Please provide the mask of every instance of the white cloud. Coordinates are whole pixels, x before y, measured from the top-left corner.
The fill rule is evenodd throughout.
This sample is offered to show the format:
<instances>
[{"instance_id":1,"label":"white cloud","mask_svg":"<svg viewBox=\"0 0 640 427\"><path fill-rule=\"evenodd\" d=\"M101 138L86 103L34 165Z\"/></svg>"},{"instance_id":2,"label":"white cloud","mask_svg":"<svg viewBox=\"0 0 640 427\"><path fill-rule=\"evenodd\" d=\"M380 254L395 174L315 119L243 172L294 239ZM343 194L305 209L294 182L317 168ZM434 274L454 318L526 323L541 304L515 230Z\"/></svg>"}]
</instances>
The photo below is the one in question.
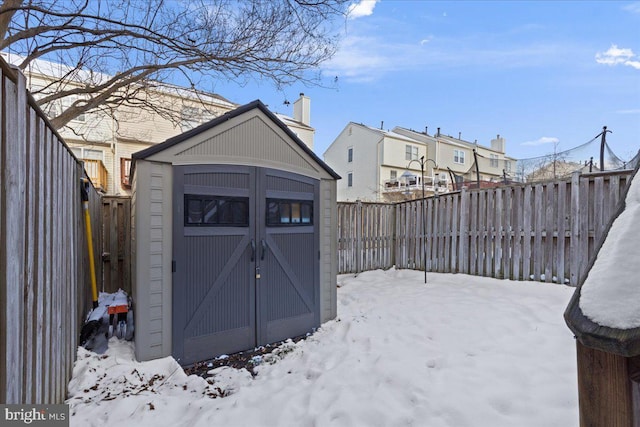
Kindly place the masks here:
<instances>
[{"instance_id":1,"label":"white cloud","mask_svg":"<svg viewBox=\"0 0 640 427\"><path fill-rule=\"evenodd\" d=\"M638 14L640 14L640 2L634 2L623 7L623 10L633 13Z\"/></svg>"},{"instance_id":2,"label":"white cloud","mask_svg":"<svg viewBox=\"0 0 640 427\"><path fill-rule=\"evenodd\" d=\"M550 144L555 144L559 143L559 139L555 137L542 137L536 140L530 141L529 141L521 143L521 145L526 146L536 146Z\"/></svg>"},{"instance_id":3,"label":"white cloud","mask_svg":"<svg viewBox=\"0 0 640 427\"><path fill-rule=\"evenodd\" d=\"M349 19L356 19L361 17L368 16L372 15L376 4L380 0L360 0L360 2L351 4L348 8L347 15Z\"/></svg>"},{"instance_id":4,"label":"white cloud","mask_svg":"<svg viewBox=\"0 0 640 427\"><path fill-rule=\"evenodd\" d=\"M640 109L630 109L626 110L620 110L614 112L617 114L640 114Z\"/></svg>"},{"instance_id":5,"label":"white cloud","mask_svg":"<svg viewBox=\"0 0 640 427\"><path fill-rule=\"evenodd\" d=\"M622 65L630 66L636 69L640 69L640 61L636 60L636 56L630 48L620 48L613 43L607 51L596 53L595 58L597 63L611 66L623 64Z\"/></svg>"},{"instance_id":6,"label":"white cloud","mask_svg":"<svg viewBox=\"0 0 640 427\"><path fill-rule=\"evenodd\" d=\"M341 40L339 50L330 61L323 64L322 69L323 75L333 77L338 75L341 81L362 82L372 82L392 73L404 71L467 67L504 68L537 67L547 64L554 58L562 57L562 52L575 51L574 46L551 44L537 44L506 46L496 49L478 48L473 37L458 39L449 39L430 35L421 39L404 42L382 37L378 34L360 36L350 35Z\"/></svg>"},{"instance_id":7,"label":"white cloud","mask_svg":"<svg viewBox=\"0 0 640 427\"><path fill-rule=\"evenodd\" d=\"M628 61L624 64L630 66L636 69L639 69L640 71L640 61Z\"/></svg>"},{"instance_id":8,"label":"white cloud","mask_svg":"<svg viewBox=\"0 0 640 427\"><path fill-rule=\"evenodd\" d=\"M336 75L347 80L355 82L368 82L373 81L387 72L394 71L405 65L403 62L393 61L388 55L388 50L377 39L370 37L361 37L349 36L342 40L340 50L336 53L332 59L323 65L323 74L332 76ZM372 49L372 46L377 46L377 49Z\"/></svg>"}]
</instances>

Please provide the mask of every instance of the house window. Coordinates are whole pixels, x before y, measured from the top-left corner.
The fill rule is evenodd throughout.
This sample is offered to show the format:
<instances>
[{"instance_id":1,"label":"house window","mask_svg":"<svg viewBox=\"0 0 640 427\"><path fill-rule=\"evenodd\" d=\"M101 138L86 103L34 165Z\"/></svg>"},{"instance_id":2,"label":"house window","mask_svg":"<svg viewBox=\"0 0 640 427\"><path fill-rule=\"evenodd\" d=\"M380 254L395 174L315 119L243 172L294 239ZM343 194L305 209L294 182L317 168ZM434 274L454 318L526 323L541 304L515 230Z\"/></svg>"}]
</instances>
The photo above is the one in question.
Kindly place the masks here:
<instances>
[{"instance_id":1,"label":"house window","mask_svg":"<svg viewBox=\"0 0 640 427\"><path fill-rule=\"evenodd\" d=\"M120 169L121 183L123 187L127 188L131 188L130 178L131 158L120 158Z\"/></svg>"},{"instance_id":2,"label":"house window","mask_svg":"<svg viewBox=\"0 0 640 427\"><path fill-rule=\"evenodd\" d=\"M495 168L499 167L498 155L494 154L490 154L490 166Z\"/></svg>"},{"instance_id":3,"label":"house window","mask_svg":"<svg viewBox=\"0 0 640 427\"><path fill-rule=\"evenodd\" d=\"M77 102L79 98L76 96L69 96L62 99L62 111L65 111L73 106ZM82 112L72 119L72 120L80 122L85 122L86 118L84 112Z\"/></svg>"},{"instance_id":4,"label":"house window","mask_svg":"<svg viewBox=\"0 0 640 427\"><path fill-rule=\"evenodd\" d=\"M410 145L406 145L405 150L405 159L410 161L411 160L417 160L418 158L418 147Z\"/></svg>"},{"instance_id":5,"label":"house window","mask_svg":"<svg viewBox=\"0 0 640 427\"><path fill-rule=\"evenodd\" d=\"M93 149L81 147L70 147L71 151L74 153L77 158L82 159L99 160L104 162L104 154L103 150Z\"/></svg>"},{"instance_id":6,"label":"house window","mask_svg":"<svg viewBox=\"0 0 640 427\"><path fill-rule=\"evenodd\" d=\"M353 148L349 147L351 148L348 148L348 161L350 164L353 160Z\"/></svg>"},{"instance_id":7,"label":"house window","mask_svg":"<svg viewBox=\"0 0 640 427\"><path fill-rule=\"evenodd\" d=\"M465 163L465 152L461 150L454 150L454 163L463 164Z\"/></svg>"},{"instance_id":8,"label":"house window","mask_svg":"<svg viewBox=\"0 0 640 427\"><path fill-rule=\"evenodd\" d=\"M348 187L352 187L353 185L353 173L351 172L349 172L347 176L347 183Z\"/></svg>"},{"instance_id":9,"label":"house window","mask_svg":"<svg viewBox=\"0 0 640 427\"><path fill-rule=\"evenodd\" d=\"M205 195L197 195L185 194L184 198L185 210L184 225L189 227L200 226L228 226L247 227L249 224L249 198L235 197L229 197Z\"/></svg>"},{"instance_id":10,"label":"house window","mask_svg":"<svg viewBox=\"0 0 640 427\"><path fill-rule=\"evenodd\" d=\"M505 171L510 172L511 170L511 162L507 160L505 160Z\"/></svg>"},{"instance_id":11,"label":"house window","mask_svg":"<svg viewBox=\"0 0 640 427\"><path fill-rule=\"evenodd\" d=\"M313 202L304 200L269 199L267 201L266 226L279 226L283 225L292 226L299 225L301 226L313 224Z\"/></svg>"},{"instance_id":12,"label":"house window","mask_svg":"<svg viewBox=\"0 0 640 427\"><path fill-rule=\"evenodd\" d=\"M396 180L397 178L397 171L395 170L391 170L390 173L390 179L392 180Z\"/></svg>"}]
</instances>

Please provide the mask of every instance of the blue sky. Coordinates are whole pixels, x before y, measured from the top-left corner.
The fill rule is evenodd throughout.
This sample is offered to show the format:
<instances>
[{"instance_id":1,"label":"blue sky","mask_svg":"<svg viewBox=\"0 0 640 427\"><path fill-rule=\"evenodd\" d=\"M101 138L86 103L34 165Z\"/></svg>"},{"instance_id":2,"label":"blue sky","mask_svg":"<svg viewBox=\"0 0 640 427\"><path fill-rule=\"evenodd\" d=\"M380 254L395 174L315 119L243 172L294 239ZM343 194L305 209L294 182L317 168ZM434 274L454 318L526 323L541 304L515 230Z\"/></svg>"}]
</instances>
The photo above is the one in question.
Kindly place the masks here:
<instances>
[{"instance_id":1,"label":"blue sky","mask_svg":"<svg viewBox=\"0 0 640 427\"><path fill-rule=\"evenodd\" d=\"M640 148L640 2L596 1L489 1L458 1L454 2L383 0L354 2L350 18L338 27L342 38L340 50L321 70L328 88L294 85L279 92L267 84L251 83L243 87L219 84L214 90L237 104L260 99L273 111L291 115L292 107L283 105L285 99L293 103L301 91L311 98L311 125L316 128L315 152L321 156L350 120L378 128L383 120L385 129L400 126L434 133L439 126L443 133L487 145L498 134L506 138L508 155L519 159L552 153L555 145L562 151L586 142L599 133L604 125L614 132L606 136L611 147L623 160L632 157Z\"/></svg>"}]
</instances>

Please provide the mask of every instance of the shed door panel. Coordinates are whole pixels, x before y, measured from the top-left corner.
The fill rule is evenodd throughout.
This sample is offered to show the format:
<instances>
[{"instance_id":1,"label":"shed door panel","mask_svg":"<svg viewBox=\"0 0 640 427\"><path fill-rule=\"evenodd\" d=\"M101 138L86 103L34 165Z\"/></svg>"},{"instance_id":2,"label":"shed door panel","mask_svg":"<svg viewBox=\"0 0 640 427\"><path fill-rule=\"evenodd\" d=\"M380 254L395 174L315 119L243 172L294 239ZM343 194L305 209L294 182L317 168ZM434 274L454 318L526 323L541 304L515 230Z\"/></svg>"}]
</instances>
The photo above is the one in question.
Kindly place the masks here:
<instances>
[{"instance_id":1,"label":"shed door panel","mask_svg":"<svg viewBox=\"0 0 640 427\"><path fill-rule=\"evenodd\" d=\"M250 268L252 253L252 243L255 233L255 170L251 168L214 166L175 167L175 206L177 211L174 221L174 259L176 263L173 284L174 313L173 318L173 354L183 365L202 360L207 354L236 352L252 347L255 343L255 282Z\"/></svg>"},{"instance_id":2,"label":"shed door panel","mask_svg":"<svg viewBox=\"0 0 640 427\"><path fill-rule=\"evenodd\" d=\"M260 188L265 208L259 210L267 215L264 228L259 231L266 244L265 256L260 260L261 278L257 285L259 309L259 338L264 344L303 334L319 325L319 262L318 258L319 242L316 224L318 220L317 209L318 182L314 180L285 172L263 169L260 173ZM272 213L269 219L269 211L279 209L283 212L278 212L282 217L280 223Z\"/></svg>"}]
</instances>

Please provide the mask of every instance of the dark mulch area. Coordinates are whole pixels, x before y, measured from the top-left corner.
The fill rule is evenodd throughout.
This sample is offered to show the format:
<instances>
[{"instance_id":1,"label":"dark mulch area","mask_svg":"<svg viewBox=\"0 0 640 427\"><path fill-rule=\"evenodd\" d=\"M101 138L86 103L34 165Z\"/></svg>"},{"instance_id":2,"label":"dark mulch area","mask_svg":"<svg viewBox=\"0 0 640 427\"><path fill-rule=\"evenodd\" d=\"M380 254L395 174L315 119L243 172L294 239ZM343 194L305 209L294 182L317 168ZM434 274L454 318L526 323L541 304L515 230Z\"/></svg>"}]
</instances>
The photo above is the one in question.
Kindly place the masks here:
<instances>
[{"instance_id":1,"label":"dark mulch area","mask_svg":"<svg viewBox=\"0 0 640 427\"><path fill-rule=\"evenodd\" d=\"M246 368L254 378L257 374L253 369L260 363L253 359L257 356L262 356L272 352L286 341L280 341L253 349L228 355L226 358L217 358L198 362L183 369L187 375L197 375L205 378L209 376L207 371L223 366L227 366L238 369ZM306 338L310 335L306 335L298 336L290 339L296 343Z\"/></svg>"}]
</instances>

